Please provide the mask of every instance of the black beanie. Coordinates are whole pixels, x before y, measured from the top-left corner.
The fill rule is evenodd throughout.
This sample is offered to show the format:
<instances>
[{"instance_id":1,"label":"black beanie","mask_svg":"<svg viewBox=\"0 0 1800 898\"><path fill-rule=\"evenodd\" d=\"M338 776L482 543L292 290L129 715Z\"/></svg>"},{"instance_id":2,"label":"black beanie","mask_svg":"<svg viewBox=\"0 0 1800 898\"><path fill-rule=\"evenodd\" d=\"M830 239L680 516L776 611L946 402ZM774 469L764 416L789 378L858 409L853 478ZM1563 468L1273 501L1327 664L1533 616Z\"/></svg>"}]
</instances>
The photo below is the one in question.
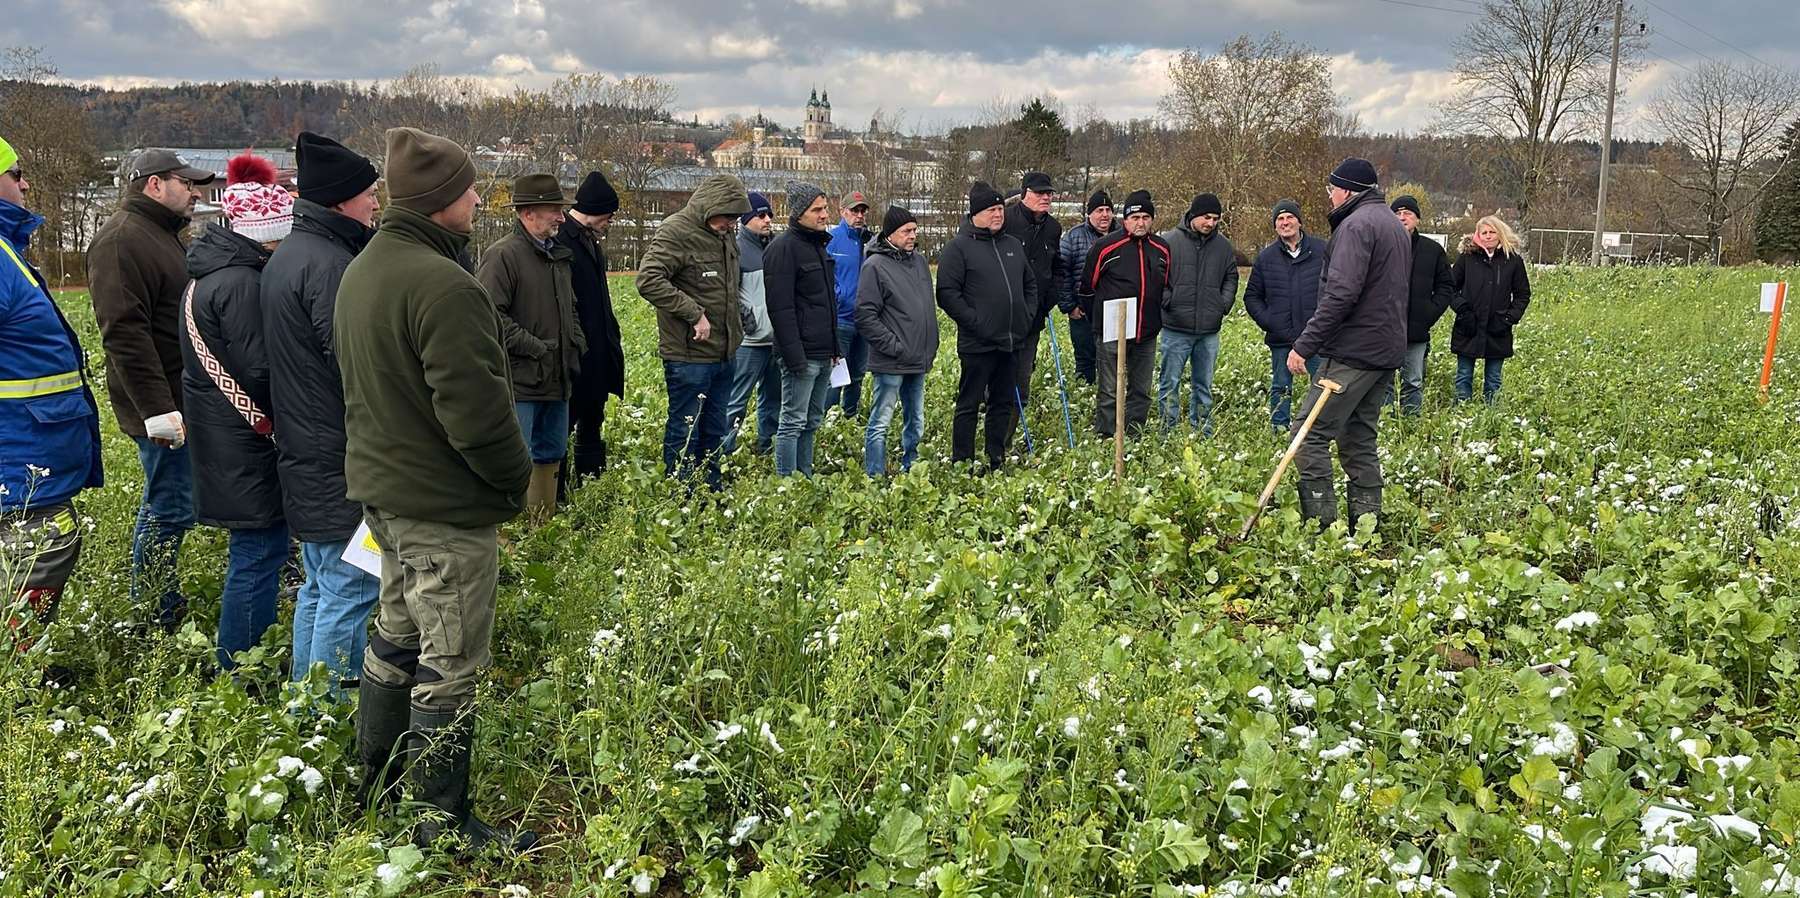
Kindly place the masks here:
<instances>
[{"instance_id":1,"label":"black beanie","mask_svg":"<svg viewBox=\"0 0 1800 898\"><path fill-rule=\"evenodd\" d=\"M1329 184L1354 193L1376 188L1378 184L1377 173L1372 163L1367 160L1355 157L1350 157L1343 160L1332 172L1329 177Z\"/></svg>"},{"instance_id":2,"label":"black beanie","mask_svg":"<svg viewBox=\"0 0 1800 898\"><path fill-rule=\"evenodd\" d=\"M1417 217L1423 218L1418 201L1411 195L1400 195L1393 200L1390 207L1393 212L1397 213L1404 209L1412 212Z\"/></svg>"},{"instance_id":3,"label":"black beanie","mask_svg":"<svg viewBox=\"0 0 1800 898\"><path fill-rule=\"evenodd\" d=\"M356 197L377 181L380 175L370 161L334 140L308 131L303 131L296 138L296 161L299 196L320 206L331 207Z\"/></svg>"},{"instance_id":4,"label":"black beanie","mask_svg":"<svg viewBox=\"0 0 1800 898\"><path fill-rule=\"evenodd\" d=\"M585 215L606 215L616 213L620 207L620 198L602 172L594 169L586 175L577 192L573 209Z\"/></svg>"},{"instance_id":5,"label":"black beanie","mask_svg":"<svg viewBox=\"0 0 1800 898\"><path fill-rule=\"evenodd\" d=\"M1113 205L1109 195L1105 190L1097 190L1088 198L1085 211L1090 214L1099 208L1105 207L1110 209Z\"/></svg>"},{"instance_id":6,"label":"black beanie","mask_svg":"<svg viewBox=\"0 0 1800 898\"><path fill-rule=\"evenodd\" d=\"M995 188L983 181L976 181L971 187L968 193L969 205L969 215L973 215L995 206L1004 204L1004 198Z\"/></svg>"},{"instance_id":7,"label":"black beanie","mask_svg":"<svg viewBox=\"0 0 1800 898\"><path fill-rule=\"evenodd\" d=\"M1193 218L1206 214L1222 215L1222 206L1216 195L1209 193L1202 193L1194 197L1185 217L1183 223L1191 222Z\"/></svg>"},{"instance_id":8,"label":"black beanie","mask_svg":"<svg viewBox=\"0 0 1800 898\"><path fill-rule=\"evenodd\" d=\"M1141 212L1155 217L1155 209L1150 193L1146 190L1139 189L1129 194L1120 213L1121 218L1127 217L1133 214Z\"/></svg>"},{"instance_id":9,"label":"black beanie","mask_svg":"<svg viewBox=\"0 0 1800 898\"><path fill-rule=\"evenodd\" d=\"M1282 199L1275 204L1271 213L1271 224L1284 213L1291 214L1299 221L1304 222L1300 205L1293 199Z\"/></svg>"},{"instance_id":10,"label":"black beanie","mask_svg":"<svg viewBox=\"0 0 1800 898\"><path fill-rule=\"evenodd\" d=\"M890 205L884 213L880 232L885 235L891 235L905 225L916 222L916 218L908 209L895 205Z\"/></svg>"}]
</instances>

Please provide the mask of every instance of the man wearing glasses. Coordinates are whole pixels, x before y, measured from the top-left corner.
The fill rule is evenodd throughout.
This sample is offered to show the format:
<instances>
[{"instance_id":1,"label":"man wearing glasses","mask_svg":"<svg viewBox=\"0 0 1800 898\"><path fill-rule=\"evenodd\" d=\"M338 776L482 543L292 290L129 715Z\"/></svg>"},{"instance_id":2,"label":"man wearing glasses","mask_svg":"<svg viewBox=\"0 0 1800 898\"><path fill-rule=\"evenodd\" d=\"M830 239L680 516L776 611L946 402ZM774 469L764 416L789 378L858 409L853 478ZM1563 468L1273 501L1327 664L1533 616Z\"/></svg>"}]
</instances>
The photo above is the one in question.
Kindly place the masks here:
<instances>
[{"instance_id":1,"label":"man wearing glasses","mask_svg":"<svg viewBox=\"0 0 1800 898\"><path fill-rule=\"evenodd\" d=\"M183 536L195 521L179 384L183 363L179 347L180 303L189 281L181 237L203 186L214 180L214 173L193 167L169 149L141 150L127 166L127 187L121 207L99 228L88 255L91 298L106 358L108 394L120 429L135 440L146 480L133 538L131 596L135 607L155 602L154 620L171 633L186 613L186 600L181 594L176 562Z\"/></svg>"},{"instance_id":2,"label":"man wearing glasses","mask_svg":"<svg viewBox=\"0 0 1800 898\"><path fill-rule=\"evenodd\" d=\"M1034 372L1040 337L1050 311L1060 305L1058 291L1067 278L1061 252L1062 226L1049 212L1056 193L1048 174L1033 171L1022 175L1020 202L1007 207L1003 232L1024 244L1027 261L1040 288L1038 301L1027 337L1015 354L1016 402L1019 414L1014 416L1013 423L1015 428L1029 397L1031 380Z\"/></svg>"},{"instance_id":3,"label":"man wearing glasses","mask_svg":"<svg viewBox=\"0 0 1800 898\"><path fill-rule=\"evenodd\" d=\"M774 332L767 306L764 284L764 252L773 239L771 203L762 193L748 192L750 210L741 217L737 238L741 279L739 293L739 313L745 328L743 341L735 360L732 391L727 410L728 428L723 447L725 454L735 452L738 443L740 426L746 415L753 391L756 395L757 415L753 450L756 455L771 455L781 407L781 368L774 344Z\"/></svg>"}]
</instances>

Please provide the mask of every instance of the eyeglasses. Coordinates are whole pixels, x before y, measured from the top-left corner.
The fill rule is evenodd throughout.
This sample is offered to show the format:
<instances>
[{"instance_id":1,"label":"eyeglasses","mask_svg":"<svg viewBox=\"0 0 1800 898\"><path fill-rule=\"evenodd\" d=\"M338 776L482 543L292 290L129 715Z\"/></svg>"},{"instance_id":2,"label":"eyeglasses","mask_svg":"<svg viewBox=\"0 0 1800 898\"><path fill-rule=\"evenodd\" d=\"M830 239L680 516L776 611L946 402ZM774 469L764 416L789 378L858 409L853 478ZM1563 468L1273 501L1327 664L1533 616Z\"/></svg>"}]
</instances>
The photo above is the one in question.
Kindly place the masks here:
<instances>
[{"instance_id":1,"label":"eyeglasses","mask_svg":"<svg viewBox=\"0 0 1800 898\"><path fill-rule=\"evenodd\" d=\"M178 182L188 189L193 190L196 186L195 182L186 178L170 173L165 173L159 176L163 179Z\"/></svg>"},{"instance_id":2,"label":"eyeglasses","mask_svg":"<svg viewBox=\"0 0 1800 898\"><path fill-rule=\"evenodd\" d=\"M24 179L22 166L16 166L2 173L21 183Z\"/></svg>"}]
</instances>

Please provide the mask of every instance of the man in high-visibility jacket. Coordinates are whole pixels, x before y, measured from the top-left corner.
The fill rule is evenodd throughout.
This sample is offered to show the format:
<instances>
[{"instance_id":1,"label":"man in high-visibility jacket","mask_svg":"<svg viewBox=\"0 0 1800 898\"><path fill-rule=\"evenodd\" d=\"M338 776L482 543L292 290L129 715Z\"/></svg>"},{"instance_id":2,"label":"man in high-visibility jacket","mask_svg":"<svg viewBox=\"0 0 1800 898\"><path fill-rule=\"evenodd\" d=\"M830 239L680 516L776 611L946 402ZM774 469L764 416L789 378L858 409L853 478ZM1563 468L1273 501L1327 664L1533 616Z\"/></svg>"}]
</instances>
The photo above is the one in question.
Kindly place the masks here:
<instances>
[{"instance_id":1,"label":"man in high-visibility jacket","mask_svg":"<svg viewBox=\"0 0 1800 898\"><path fill-rule=\"evenodd\" d=\"M29 237L45 220L23 207L28 184L20 157L4 139L0 139L0 345L7 349L0 353L0 596L10 604L22 597L22 609L41 622L48 622L80 554L80 532L72 502L79 490L103 485L97 407L85 375L82 352L75 333L53 301L42 276L25 260ZM26 621L17 617L6 622L17 635Z\"/></svg>"}]
</instances>

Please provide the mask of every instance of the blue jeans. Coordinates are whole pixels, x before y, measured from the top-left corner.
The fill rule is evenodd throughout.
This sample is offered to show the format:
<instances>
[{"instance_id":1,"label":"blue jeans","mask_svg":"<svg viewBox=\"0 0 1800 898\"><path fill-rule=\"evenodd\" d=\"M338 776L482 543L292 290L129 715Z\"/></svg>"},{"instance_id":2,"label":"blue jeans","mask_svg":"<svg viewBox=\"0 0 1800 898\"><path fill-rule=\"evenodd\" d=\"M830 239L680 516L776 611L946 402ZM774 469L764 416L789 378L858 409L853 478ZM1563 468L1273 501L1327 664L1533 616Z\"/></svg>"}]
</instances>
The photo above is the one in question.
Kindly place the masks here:
<instances>
[{"instance_id":1,"label":"blue jeans","mask_svg":"<svg viewBox=\"0 0 1800 898\"><path fill-rule=\"evenodd\" d=\"M567 401L551 400L515 400L515 411L533 463L538 465L561 464L567 453L569 430L569 406Z\"/></svg>"},{"instance_id":2,"label":"blue jeans","mask_svg":"<svg viewBox=\"0 0 1800 898\"><path fill-rule=\"evenodd\" d=\"M1427 358L1430 344L1427 340L1419 343L1408 343L1405 359L1400 370L1399 387L1399 404L1402 414L1415 415L1422 411L1423 388Z\"/></svg>"},{"instance_id":3,"label":"blue jeans","mask_svg":"<svg viewBox=\"0 0 1800 898\"><path fill-rule=\"evenodd\" d=\"M832 360L807 360L798 374L782 368L782 399L779 428L775 440L775 468L777 476L786 477L798 473L808 477L812 475L816 432L826 410Z\"/></svg>"},{"instance_id":4,"label":"blue jeans","mask_svg":"<svg viewBox=\"0 0 1800 898\"><path fill-rule=\"evenodd\" d=\"M722 488L718 452L726 431L726 411L732 384L733 364L729 361L699 363L664 360L664 368L669 404L663 447L665 470L668 475L690 483L704 466L707 485L716 490Z\"/></svg>"},{"instance_id":5,"label":"blue jeans","mask_svg":"<svg viewBox=\"0 0 1800 898\"><path fill-rule=\"evenodd\" d=\"M341 559L348 541L320 543L302 542L301 553L307 579L297 594L293 623L292 679L303 680L315 662L326 664L332 684L360 677L370 615L379 597L379 579Z\"/></svg>"},{"instance_id":6,"label":"blue jeans","mask_svg":"<svg viewBox=\"0 0 1800 898\"><path fill-rule=\"evenodd\" d=\"M1173 429L1181 418L1179 398L1181 377L1191 364L1192 376L1189 409L1190 426L1201 428L1204 435L1212 433L1213 381L1220 343L1219 333L1194 334L1164 328L1160 336L1162 357L1159 371L1158 400L1165 431Z\"/></svg>"},{"instance_id":7,"label":"blue jeans","mask_svg":"<svg viewBox=\"0 0 1800 898\"><path fill-rule=\"evenodd\" d=\"M757 392L756 425L754 451L759 455L772 451L774 438L779 422L781 388L780 363L774 346L740 346L734 365L732 392L727 408L728 430L722 449L728 455L736 450L741 425L746 416L752 392Z\"/></svg>"},{"instance_id":8,"label":"blue jeans","mask_svg":"<svg viewBox=\"0 0 1800 898\"><path fill-rule=\"evenodd\" d=\"M1456 402L1466 401L1472 398L1474 370L1477 358L1459 355L1457 357L1457 366L1454 384ZM1490 358L1483 360L1483 398L1486 403L1493 405L1502 386L1503 359Z\"/></svg>"},{"instance_id":9,"label":"blue jeans","mask_svg":"<svg viewBox=\"0 0 1800 898\"><path fill-rule=\"evenodd\" d=\"M897 402L904 407L904 414L901 441L901 468L908 471L917 456L917 448L922 439L924 430L924 396L925 374L888 374L878 373L872 376L875 384L871 412L865 432L864 465L866 473L872 477L886 474L887 434Z\"/></svg>"},{"instance_id":10,"label":"blue jeans","mask_svg":"<svg viewBox=\"0 0 1800 898\"><path fill-rule=\"evenodd\" d=\"M858 331L854 323L840 319L837 324L839 356L846 360L851 379L850 385L843 388L830 388L826 404L827 409L841 404L846 418L854 418L859 413L863 379L867 368L869 345L866 339Z\"/></svg>"},{"instance_id":11,"label":"blue jeans","mask_svg":"<svg viewBox=\"0 0 1800 898\"><path fill-rule=\"evenodd\" d=\"M228 564L221 595L217 644L217 656L221 668L228 670L237 666L233 656L257 645L266 629L275 623L281 571L289 556L289 535L286 523L269 527L229 530Z\"/></svg>"},{"instance_id":12,"label":"blue jeans","mask_svg":"<svg viewBox=\"0 0 1800 898\"><path fill-rule=\"evenodd\" d=\"M1270 396L1271 425L1276 435L1286 435L1290 429L1293 376L1287 368L1287 358L1293 347L1284 345L1270 348L1272 362ZM1322 359L1316 355L1307 360L1306 367L1310 377L1316 378Z\"/></svg>"},{"instance_id":13,"label":"blue jeans","mask_svg":"<svg viewBox=\"0 0 1800 898\"><path fill-rule=\"evenodd\" d=\"M186 614L187 600L181 593L177 562L185 533L195 525L192 475L187 448L169 449L157 445L145 437L134 437L146 480L133 534L130 595L133 607L142 608L151 601L158 601L154 621L166 628L174 628Z\"/></svg>"}]
</instances>

